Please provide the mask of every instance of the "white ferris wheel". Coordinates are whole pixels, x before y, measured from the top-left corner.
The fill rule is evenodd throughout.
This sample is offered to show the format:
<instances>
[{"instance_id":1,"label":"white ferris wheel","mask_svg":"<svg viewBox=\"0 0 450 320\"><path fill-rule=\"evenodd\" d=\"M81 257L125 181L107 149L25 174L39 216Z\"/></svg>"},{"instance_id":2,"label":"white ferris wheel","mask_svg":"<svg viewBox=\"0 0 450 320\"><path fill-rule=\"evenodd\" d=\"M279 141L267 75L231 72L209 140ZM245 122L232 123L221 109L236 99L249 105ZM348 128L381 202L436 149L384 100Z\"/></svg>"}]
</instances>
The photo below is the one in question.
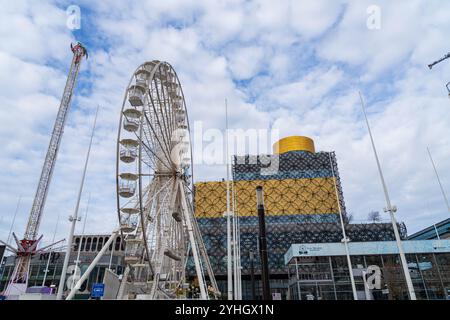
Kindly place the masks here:
<instances>
[{"instance_id":1,"label":"white ferris wheel","mask_svg":"<svg viewBox=\"0 0 450 320\"><path fill-rule=\"evenodd\" d=\"M149 299L173 299L187 287L189 263L194 266L199 299L206 299L219 293L206 250L194 215L192 187L192 174L193 170L188 116L181 85L175 71L169 63L154 60L140 65L133 74L126 90L121 113L117 144L116 180L117 184L117 203L120 231L125 242L125 260L126 266L119 291L119 299L140 295Z\"/></svg>"}]
</instances>

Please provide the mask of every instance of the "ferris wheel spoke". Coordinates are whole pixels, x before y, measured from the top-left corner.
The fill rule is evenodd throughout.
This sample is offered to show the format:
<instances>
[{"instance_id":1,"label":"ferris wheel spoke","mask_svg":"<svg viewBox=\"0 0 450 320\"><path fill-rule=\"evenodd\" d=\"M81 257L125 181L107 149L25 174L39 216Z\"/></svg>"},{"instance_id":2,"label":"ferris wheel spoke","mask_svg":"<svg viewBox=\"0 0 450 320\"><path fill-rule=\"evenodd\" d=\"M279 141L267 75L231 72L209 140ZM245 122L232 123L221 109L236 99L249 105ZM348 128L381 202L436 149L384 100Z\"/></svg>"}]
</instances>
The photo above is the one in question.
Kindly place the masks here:
<instances>
[{"instance_id":1,"label":"ferris wheel spoke","mask_svg":"<svg viewBox=\"0 0 450 320\"><path fill-rule=\"evenodd\" d=\"M168 85L168 80L169 80L167 72L167 68L162 68L162 66L161 65L158 71L160 73L160 78L159 83L160 83L161 91L159 91L157 83L155 83L155 87L158 100L161 104L161 100L163 102L164 106L164 108L161 107L161 113L167 113L168 109L171 109L167 106L164 93L164 87L167 91ZM166 122L163 116L163 121L165 126L166 132L168 128L168 124L166 127ZM171 137L170 131L168 132L167 133L168 137ZM161 68L166 70L162 71L161 73ZM167 121L169 124L169 120L167 117ZM165 81L165 86L163 84ZM165 76L161 76L163 74ZM162 95L162 100L161 98Z\"/></svg>"},{"instance_id":2,"label":"ferris wheel spoke","mask_svg":"<svg viewBox=\"0 0 450 320\"><path fill-rule=\"evenodd\" d=\"M169 107L172 105L169 102L169 85L173 85L172 84L169 80L169 74L166 69L164 73L165 73L166 82L166 86L164 87L161 81L161 93L165 107L161 111L165 114L165 118L167 119L169 133L171 138L174 131L174 120L176 120L172 117L173 115L173 108ZM166 90L163 89L165 88Z\"/></svg>"},{"instance_id":3,"label":"ferris wheel spoke","mask_svg":"<svg viewBox=\"0 0 450 320\"><path fill-rule=\"evenodd\" d=\"M157 118L152 110L151 110L143 116L146 123L145 129L152 138L154 149L158 152L165 152L166 157L168 153L167 154L168 145L165 139L164 133L161 131L159 123Z\"/></svg>"},{"instance_id":4,"label":"ferris wheel spoke","mask_svg":"<svg viewBox=\"0 0 450 320\"><path fill-rule=\"evenodd\" d=\"M163 160L158 156L154 150L155 148L151 146L155 145L149 140L148 136L145 132L144 135L145 139L148 143L142 142L144 149L143 147L145 154L143 154L142 161L149 166L152 171L157 173L158 169L157 160L161 163L165 164ZM170 167L166 165L167 168L171 168Z\"/></svg>"},{"instance_id":5,"label":"ferris wheel spoke","mask_svg":"<svg viewBox=\"0 0 450 320\"><path fill-rule=\"evenodd\" d=\"M160 163L164 165L168 170L172 170L150 147L142 141L142 143L145 148L144 148L146 152L150 152L154 157L160 161ZM156 171L158 170L157 166L155 163L155 167L152 168ZM148 153L150 159L151 158L149 154Z\"/></svg>"},{"instance_id":6,"label":"ferris wheel spoke","mask_svg":"<svg viewBox=\"0 0 450 320\"><path fill-rule=\"evenodd\" d=\"M165 113L167 113L163 110L168 109L164 96L161 100L161 96L164 91L164 88L161 79L159 82L161 86L161 93L158 85L158 81L154 80L155 88L156 98L158 102L159 110L160 112L157 113L156 112L157 117L159 113L161 113L161 116L164 129L166 135L169 140L169 145L171 145L172 141L170 140L172 136L171 131L169 131L167 121L168 123L170 119L166 117ZM153 105L155 108L154 100L153 98L152 101Z\"/></svg>"},{"instance_id":7,"label":"ferris wheel spoke","mask_svg":"<svg viewBox=\"0 0 450 320\"><path fill-rule=\"evenodd\" d=\"M157 170L157 166L155 160L155 156L157 159L157 157L153 152L152 155L149 155L148 152L153 150L147 146L151 145L155 145L154 144L151 140L151 136L149 137L146 132L147 131L143 130L145 140L147 141L147 145L143 140L142 137L137 134L137 132L134 132L134 135L138 141L144 145L144 151L146 152L151 163L149 163L147 159L142 159L145 164L150 167L155 171Z\"/></svg>"},{"instance_id":8,"label":"ferris wheel spoke","mask_svg":"<svg viewBox=\"0 0 450 320\"><path fill-rule=\"evenodd\" d=\"M156 86L155 90L157 95L158 104L157 108L155 101L151 95L150 96L150 101L152 105L155 119L156 121L156 125L160 128L159 132L160 132L167 151L170 155L171 147L171 141L169 140L171 137L168 132L165 123L164 117L162 117L163 123L164 128L161 127L161 122L158 114L163 112L159 112L158 108L159 107L160 110L162 110L157 88L157 84L155 80L155 86ZM147 121L151 123L151 122L147 117ZM161 149L163 147L162 143L161 145Z\"/></svg>"},{"instance_id":9,"label":"ferris wheel spoke","mask_svg":"<svg viewBox=\"0 0 450 320\"><path fill-rule=\"evenodd\" d=\"M156 131L147 115L145 113L144 115L146 120L148 125L149 125L154 137L155 137L158 142L159 147L164 154L169 164L171 163L170 156L169 157L170 151L167 144L164 140L164 146L161 142L160 139L156 133ZM170 167L166 165L166 167L170 168ZM164 139L164 136L161 137Z\"/></svg>"}]
</instances>

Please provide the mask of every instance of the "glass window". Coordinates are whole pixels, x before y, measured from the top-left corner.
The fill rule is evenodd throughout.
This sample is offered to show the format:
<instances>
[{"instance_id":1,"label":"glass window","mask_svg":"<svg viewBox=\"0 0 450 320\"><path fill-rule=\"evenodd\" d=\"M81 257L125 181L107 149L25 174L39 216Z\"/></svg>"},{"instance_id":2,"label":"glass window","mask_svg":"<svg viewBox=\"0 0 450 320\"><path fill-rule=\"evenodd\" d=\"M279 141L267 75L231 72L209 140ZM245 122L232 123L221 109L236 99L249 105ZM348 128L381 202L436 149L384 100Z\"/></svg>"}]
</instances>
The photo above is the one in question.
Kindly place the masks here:
<instances>
[{"instance_id":1,"label":"glass window","mask_svg":"<svg viewBox=\"0 0 450 320\"><path fill-rule=\"evenodd\" d=\"M85 251L86 240L87 239L83 237L82 239L81 246L81 251Z\"/></svg>"},{"instance_id":2,"label":"glass window","mask_svg":"<svg viewBox=\"0 0 450 320\"><path fill-rule=\"evenodd\" d=\"M383 265L382 261L381 260L381 256L377 255L372 255L368 256L365 256L365 258L367 266L374 265L375 265L381 268Z\"/></svg>"},{"instance_id":3,"label":"glass window","mask_svg":"<svg viewBox=\"0 0 450 320\"><path fill-rule=\"evenodd\" d=\"M78 250L80 243L80 238L78 237L76 237L74 243L74 251L78 251Z\"/></svg>"},{"instance_id":4,"label":"glass window","mask_svg":"<svg viewBox=\"0 0 450 320\"><path fill-rule=\"evenodd\" d=\"M96 251L97 249L97 237L93 237L92 242L91 252L92 251Z\"/></svg>"},{"instance_id":5,"label":"glass window","mask_svg":"<svg viewBox=\"0 0 450 320\"><path fill-rule=\"evenodd\" d=\"M118 251L119 251L121 242L121 237L117 237L115 243L115 249L113 250Z\"/></svg>"},{"instance_id":6,"label":"glass window","mask_svg":"<svg viewBox=\"0 0 450 320\"><path fill-rule=\"evenodd\" d=\"M86 241L86 244L85 251L90 251L91 245L91 237L88 237Z\"/></svg>"},{"instance_id":7,"label":"glass window","mask_svg":"<svg viewBox=\"0 0 450 320\"><path fill-rule=\"evenodd\" d=\"M98 240L98 248L99 252L101 250L103 246L103 242L104 238L102 237L101 236Z\"/></svg>"}]
</instances>

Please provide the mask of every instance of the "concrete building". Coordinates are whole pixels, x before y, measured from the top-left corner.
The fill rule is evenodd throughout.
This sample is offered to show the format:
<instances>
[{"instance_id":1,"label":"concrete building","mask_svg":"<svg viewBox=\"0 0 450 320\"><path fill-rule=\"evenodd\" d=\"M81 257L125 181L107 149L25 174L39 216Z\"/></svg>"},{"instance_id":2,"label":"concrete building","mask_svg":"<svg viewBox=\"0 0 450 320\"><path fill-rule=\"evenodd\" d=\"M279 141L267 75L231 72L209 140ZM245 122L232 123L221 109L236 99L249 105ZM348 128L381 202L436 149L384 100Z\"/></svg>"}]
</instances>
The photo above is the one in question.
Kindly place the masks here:
<instances>
[{"instance_id":1,"label":"concrete building","mask_svg":"<svg viewBox=\"0 0 450 320\"><path fill-rule=\"evenodd\" d=\"M348 268L343 243L332 243L293 244L285 254L285 262L288 267L289 277L289 298L295 300L336 300L353 299ZM358 296L359 300L408 300L407 288L400 262L396 241L384 241L382 242L349 242L349 248ZM417 299L424 300L450 300L450 240L412 240L403 242L406 257ZM364 277L364 272L369 272L368 276ZM369 287L364 285L369 282Z\"/></svg>"},{"instance_id":2,"label":"concrete building","mask_svg":"<svg viewBox=\"0 0 450 320\"><path fill-rule=\"evenodd\" d=\"M36 255L32 257L29 274L28 287L41 286L45 286L53 288L58 288L62 270L65 253L65 251L48 252ZM110 246L107 251L98 264L91 273L87 281L84 282L75 298L81 299L85 299L89 297L93 283L99 283L103 282L105 271L109 267L118 274L123 273L123 261L125 245L120 236ZM80 252L79 272L83 274L109 237L111 235L96 235L75 235L73 239L73 244L66 282L65 290L68 290L67 283L72 282L79 247L81 243ZM15 256L7 256L0 268L0 293L5 290L14 268Z\"/></svg>"},{"instance_id":3,"label":"concrete building","mask_svg":"<svg viewBox=\"0 0 450 320\"><path fill-rule=\"evenodd\" d=\"M442 239L450 239L450 218L444 220L426 228L413 234L409 236L408 235L408 240L419 240Z\"/></svg>"}]
</instances>

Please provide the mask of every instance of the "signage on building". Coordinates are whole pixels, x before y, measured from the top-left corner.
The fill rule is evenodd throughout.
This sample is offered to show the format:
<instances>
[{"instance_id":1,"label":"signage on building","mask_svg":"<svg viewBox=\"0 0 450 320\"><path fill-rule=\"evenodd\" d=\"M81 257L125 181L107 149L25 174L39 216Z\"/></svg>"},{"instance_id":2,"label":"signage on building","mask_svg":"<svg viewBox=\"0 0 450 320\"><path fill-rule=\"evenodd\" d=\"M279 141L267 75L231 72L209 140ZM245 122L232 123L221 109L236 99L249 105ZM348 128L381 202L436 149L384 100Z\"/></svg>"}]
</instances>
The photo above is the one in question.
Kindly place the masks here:
<instances>
[{"instance_id":1,"label":"signage on building","mask_svg":"<svg viewBox=\"0 0 450 320\"><path fill-rule=\"evenodd\" d=\"M60 252L44 252L46 253L41 253L39 256L39 260L42 261L47 261L49 257L50 256L50 263L54 264L55 263L58 261L61 255ZM51 257L50 255L51 254Z\"/></svg>"},{"instance_id":2,"label":"signage on building","mask_svg":"<svg viewBox=\"0 0 450 320\"><path fill-rule=\"evenodd\" d=\"M292 244L285 255L285 263L287 264L292 258L297 257L333 256L345 256L345 247L343 243L315 243L313 244ZM391 254L398 254L398 248L395 241L375 241L373 242L352 242L348 243L350 255L355 255L378 254L376 255ZM405 253L439 253L450 252L450 240L409 240L403 242L404 249Z\"/></svg>"},{"instance_id":3,"label":"signage on building","mask_svg":"<svg viewBox=\"0 0 450 320\"><path fill-rule=\"evenodd\" d=\"M92 287L91 293L91 297L94 298L99 298L103 297L104 293L105 285L102 283L94 283Z\"/></svg>"},{"instance_id":4,"label":"signage on building","mask_svg":"<svg viewBox=\"0 0 450 320\"><path fill-rule=\"evenodd\" d=\"M281 297L281 293L277 292L273 293L272 294L272 300L282 300Z\"/></svg>"}]
</instances>

